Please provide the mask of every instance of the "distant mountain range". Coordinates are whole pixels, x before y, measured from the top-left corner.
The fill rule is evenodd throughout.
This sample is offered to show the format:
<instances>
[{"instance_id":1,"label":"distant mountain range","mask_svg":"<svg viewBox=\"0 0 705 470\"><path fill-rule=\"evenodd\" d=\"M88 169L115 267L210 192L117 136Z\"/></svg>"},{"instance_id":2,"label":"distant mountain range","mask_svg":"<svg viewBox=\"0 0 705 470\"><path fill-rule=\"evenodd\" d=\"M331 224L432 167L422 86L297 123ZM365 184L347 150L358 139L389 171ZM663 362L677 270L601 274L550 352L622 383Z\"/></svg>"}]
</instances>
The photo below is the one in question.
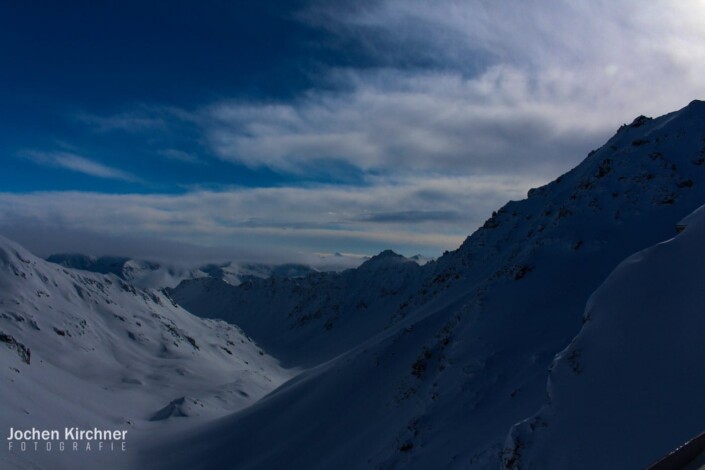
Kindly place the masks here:
<instances>
[{"instance_id":1,"label":"distant mountain range","mask_svg":"<svg viewBox=\"0 0 705 470\"><path fill-rule=\"evenodd\" d=\"M340 271L357 266L370 257L353 256L337 253L330 255L318 255L319 260L318 267L299 263L274 264L270 263L235 262L214 263L195 266L182 266L170 263L141 260L117 256L103 256L99 257L75 253L67 254L51 254L46 261L70 268L104 274L113 274L139 288L155 288L174 287L184 280L208 277L222 280L231 285L238 285L249 280L261 278L296 278L319 272ZM416 255L410 258L420 265L427 263L433 259L420 255Z\"/></svg>"}]
</instances>

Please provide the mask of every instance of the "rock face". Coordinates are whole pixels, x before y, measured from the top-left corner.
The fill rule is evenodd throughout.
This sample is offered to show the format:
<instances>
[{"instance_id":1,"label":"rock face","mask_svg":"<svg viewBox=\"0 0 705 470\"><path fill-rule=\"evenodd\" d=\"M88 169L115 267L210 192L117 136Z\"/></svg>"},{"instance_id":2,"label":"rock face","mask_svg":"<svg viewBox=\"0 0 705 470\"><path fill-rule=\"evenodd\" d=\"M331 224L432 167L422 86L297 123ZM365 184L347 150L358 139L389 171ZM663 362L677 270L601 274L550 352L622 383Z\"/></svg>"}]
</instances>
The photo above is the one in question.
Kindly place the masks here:
<instances>
[{"instance_id":1,"label":"rock face","mask_svg":"<svg viewBox=\"0 0 705 470\"><path fill-rule=\"evenodd\" d=\"M240 468L336 468L355 464L360 467L457 468L496 468L500 466L522 468L522 427L517 428L518 444L504 447L506 435L512 425L534 414L544 404L547 370L556 354L565 349L583 325L585 302L613 269L628 256L673 236L678 222L705 202L705 103L696 101L679 111L654 119L640 117L621 128L604 146L590 153L582 164L547 185L530 191L527 199L506 203L457 250L421 267L381 263L378 269L361 268L343 274L310 276L296 281L254 281L235 288L201 280L180 285L172 295L199 315L232 320L285 361L309 369L252 408L200 429L197 435L159 447L153 452L170 456L164 464L230 465ZM577 374L576 381L589 371L583 353L570 350L562 358L562 375ZM543 468L541 449L552 449L551 439L536 436L537 449L534 468ZM651 439L653 455L671 450L673 441L659 446ZM266 439L257 433L262 423L268 423ZM559 458L545 468L565 468Z\"/></svg>"}]
</instances>

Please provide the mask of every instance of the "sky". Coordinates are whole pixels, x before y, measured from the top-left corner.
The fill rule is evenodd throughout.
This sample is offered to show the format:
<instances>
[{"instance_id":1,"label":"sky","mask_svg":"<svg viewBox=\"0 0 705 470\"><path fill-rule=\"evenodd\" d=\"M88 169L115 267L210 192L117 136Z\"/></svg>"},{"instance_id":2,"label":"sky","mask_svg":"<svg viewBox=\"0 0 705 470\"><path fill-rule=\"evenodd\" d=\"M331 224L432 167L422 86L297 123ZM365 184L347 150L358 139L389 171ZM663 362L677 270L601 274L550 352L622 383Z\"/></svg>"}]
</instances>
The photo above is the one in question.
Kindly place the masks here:
<instances>
[{"instance_id":1,"label":"sky","mask_svg":"<svg viewBox=\"0 0 705 470\"><path fill-rule=\"evenodd\" d=\"M295 261L317 253L373 254L387 248L409 255L437 256L456 247L496 209L575 166L617 130L640 114L657 117L705 97L705 0L664 1L443 0L315 1L144 1L2 2L0 6L0 231L41 255L64 251L174 259L189 258Z\"/></svg>"}]
</instances>

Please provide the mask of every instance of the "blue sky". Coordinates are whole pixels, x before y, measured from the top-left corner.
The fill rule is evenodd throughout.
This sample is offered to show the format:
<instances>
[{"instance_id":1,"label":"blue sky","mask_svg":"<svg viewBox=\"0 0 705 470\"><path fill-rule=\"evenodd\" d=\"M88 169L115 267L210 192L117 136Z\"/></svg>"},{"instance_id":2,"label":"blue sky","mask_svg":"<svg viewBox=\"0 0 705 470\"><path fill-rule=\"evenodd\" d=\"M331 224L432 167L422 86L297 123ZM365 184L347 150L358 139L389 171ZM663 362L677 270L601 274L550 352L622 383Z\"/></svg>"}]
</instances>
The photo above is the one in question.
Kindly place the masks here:
<instances>
[{"instance_id":1,"label":"blue sky","mask_svg":"<svg viewBox=\"0 0 705 470\"><path fill-rule=\"evenodd\" d=\"M321 60L335 65L337 56L311 44L326 44L326 35L290 18L297 2L251 2L244 2L116 2L20 2L3 6L0 33L4 72L0 77L0 98L3 108L0 132L3 153L12 156L31 150L77 154L140 177L96 179L72 170L59 173L50 164L39 169L32 158L8 160L8 170L0 176L2 187L11 191L61 190L72 189L124 192L180 192L184 185L207 184L267 185L293 181L286 175L262 169L253 171L241 165L225 164L211 158L208 165L183 165L197 159L213 157L199 141L199 134L188 125L161 124L158 118L139 117L155 106L190 108L224 97L239 99L286 99L313 85L310 74Z\"/></svg>"},{"instance_id":2,"label":"blue sky","mask_svg":"<svg viewBox=\"0 0 705 470\"><path fill-rule=\"evenodd\" d=\"M266 259L305 259L315 252L374 253L386 248L434 256L455 247L497 207L571 168L622 124L639 114L656 115L672 111L703 95L705 64L705 3L668 1L509 2L390 0L348 2L299 1L165 2L4 2L0 14L0 230L40 254L65 250L148 256L156 245L155 257L203 256Z\"/></svg>"}]
</instances>

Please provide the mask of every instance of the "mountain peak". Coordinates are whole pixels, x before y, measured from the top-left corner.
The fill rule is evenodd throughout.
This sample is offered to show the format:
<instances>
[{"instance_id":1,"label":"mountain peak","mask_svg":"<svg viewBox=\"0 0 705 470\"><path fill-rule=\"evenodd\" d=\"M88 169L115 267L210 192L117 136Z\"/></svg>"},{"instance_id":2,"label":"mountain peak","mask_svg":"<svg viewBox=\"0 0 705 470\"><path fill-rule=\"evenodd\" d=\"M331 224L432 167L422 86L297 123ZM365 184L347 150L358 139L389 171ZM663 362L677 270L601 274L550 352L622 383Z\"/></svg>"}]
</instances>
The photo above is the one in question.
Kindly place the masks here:
<instances>
[{"instance_id":1,"label":"mountain peak","mask_svg":"<svg viewBox=\"0 0 705 470\"><path fill-rule=\"evenodd\" d=\"M629 127L635 128L640 127L644 124L653 119L653 118L642 115L639 116L633 120L631 124L629 124Z\"/></svg>"},{"instance_id":2,"label":"mountain peak","mask_svg":"<svg viewBox=\"0 0 705 470\"><path fill-rule=\"evenodd\" d=\"M360 267L360 269L364 269L377 268L397 265L403 263L411 263L416 264L415 262L397 253L390 249L386 249L363 263Z\"/></svg>"},{"instance_id":3,"label":"mountain peak","mask_svg":"<svg viewBox=\"0 0 705 470\"><path fill-rule=\"evenodd\" d=\"M18 244L0 235L0 265L9 266L15 259L29 264L32 256L29 252Z\"/></svg>"},{"instance_id":4,"label":"mountain peak","mask_svg":"<svg viewBox=\"0 0 705 470\"><path fill-rule=\"evenodd\" d=\"M396 257L397 258L404 258L403 256L397 253L390 249L387 249L372 257L371 259L375 259L392 258Z\"/></svg>"},{"instance_id":5,"label":"mountain peak","mask_svg":"<svg viewBox=\"0 0 705 470\"><path fill-rule=\"evenodd\" d=\"M685 118L686 120L690 121L694 124L701 124L703 119L705 118L705 101L699 100L693 100L684 108L678 112L680 116Z\"/></svg>"}]
</instances>

